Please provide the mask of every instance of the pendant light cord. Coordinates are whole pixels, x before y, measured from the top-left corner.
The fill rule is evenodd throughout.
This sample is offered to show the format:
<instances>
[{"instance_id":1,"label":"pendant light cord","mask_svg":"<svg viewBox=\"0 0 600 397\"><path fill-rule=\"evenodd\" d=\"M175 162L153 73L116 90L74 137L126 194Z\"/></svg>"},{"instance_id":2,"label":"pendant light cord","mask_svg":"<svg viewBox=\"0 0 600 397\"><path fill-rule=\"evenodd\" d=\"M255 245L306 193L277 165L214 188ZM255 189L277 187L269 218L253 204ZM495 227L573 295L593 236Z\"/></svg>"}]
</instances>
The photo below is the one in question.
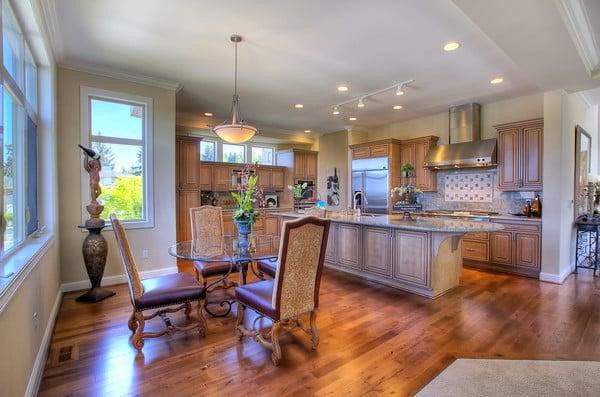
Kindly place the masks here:
<instances>
[{"instance_id":1,"label":"pendant light cord","mask_svg":"<svg viewBox=\"0 0 600 397\"><path fill-rule=\"evenodd\" d=\"M235 42L235 58L234 56L235 61L234 74L235 72L234 83L234 93L237 98L237 70L238 58L238 54L237 47L238 49L238 44L239 43Z\"/></svg>"}]
</instances>

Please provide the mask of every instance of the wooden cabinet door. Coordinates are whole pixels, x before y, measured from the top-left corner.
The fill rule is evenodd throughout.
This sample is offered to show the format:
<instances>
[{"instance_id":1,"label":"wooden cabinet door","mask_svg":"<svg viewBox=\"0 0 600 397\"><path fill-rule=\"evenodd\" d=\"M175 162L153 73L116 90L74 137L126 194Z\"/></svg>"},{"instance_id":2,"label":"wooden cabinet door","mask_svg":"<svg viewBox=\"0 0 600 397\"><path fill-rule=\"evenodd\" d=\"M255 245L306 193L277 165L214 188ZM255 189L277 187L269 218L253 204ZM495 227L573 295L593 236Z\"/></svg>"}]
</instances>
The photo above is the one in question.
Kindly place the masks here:
<instances>
[{"instance_id":1,"label":"wooden cabinet door","mask_svg":"<svg viewBox=\"0 0 600 397\"><path fill-rule=\"evenodd\" d=\"M409 163L417 168L415 164L416 157L415 152L416 147L414 143L408 143L406 144L402 144L400 149L401 157L400 161L401 165ZM410 184L415 184L415 177L402 177L401 180L403 185Z\"/></svg>"},{"instance_id":2,"label":"wooden cabinet door","mask_svg":"<svg viewBox=\"0 0 600 397\"><path fill-rule=\"evenodd\" d=\"M369 158L370 156L370 148L366 146L364 147L360 147L352 149L352 155L353 159L360 159Z\"/></svg>"},{"instance_id":3,"label":"wooden cabinet door","mask_svg":"<svg viewBox=\"0 0 600 397\"><path fill-rule=\"evenodd\" d=\"M519 155L519 137L520 133L518 128L499 131L498 138L498 190L518 190L520 187L520 174L519 170L520 166Z\"/></svg>"},{"instance_id":4,"label":"wooden cabinet door","mask_svg":"<svg viewBox=\"0 0 600 397\"><path fill-rule=\"evenodd\" d=\"M185 137L177 137L177 187L181 189L195 189L199 188L200 182L200 144L201 138Z\"/></svg>"},{"instance_id":5,"label":"wooden cabinet door","mask_svg":"<svg viewBox=\"0 0 600 397\"><path fill-rule=\"evenodd\" d=\"M232 213L228 212L224 213L223 214L223 231L224 235L236 235L237 233L236 227L233 221L232 217Z\"/></svg>"},{"instance_id":6,"label":"wooden cabinet door","mask_svg":"<svg viewBox=\"0 0 600 397\"><path fill-rule=\"evenodd\" d=\"M347 224L339 224L338 227L336 250L337 260L338 264L358 269L362 268L362 255L361 232L361 227L357 225Z\"/></svg>"},{"instance_id":7,"label":"wooden cabinet door","mask_svg":"<svg viewBox=\"0 0 600 397\"><path fill-rule=\"evenodd\" d=\"M462 244L462 255L463 259L468 259L477 261L482 262L489 262L489 243L486 241L471 240L467 239L463 239Z\"/></svg>"},{"instance_id":8,"label":"wooden cabinet door","mask_svg":"<svg viewBox=\"0 0 600 397\"><path fill-rule=\"evenodd\" d=\"M513 233L509 232L494 232L490 234L491 256L491 262L509 265L513 265Z\"/></svg>"},{"instance_id":9,"label":"wooden cabinet door","mask_svg":"<svg viewBox=\"0 0 600 397\"><path fill-rule=\"evenodd\" d=\"M176 237L178 242L191 240L191 225L189 211L190 208L201 206L200 192L197 190L192 190L188 191L184 190L179 190L177 193L177 201L176 205L177 209L177 235Z\"/></svg>"},{"instance_id":10,"label":"wooden cabinet door","mask_svg":"<svg viewBox=\"0 0 600 397\"><path fill-rule=\"evenodd\" d=\"M337 240L336 242L337 236L337 223L331 223L330 225L327 244L325 255L325 262L336 263L336 248Z\"/></svg>"},{"instance_id":11,"label":"wooden cabinet door","mask_svg":"<svg viewBox=\"0 0 600 397\"><path fill-rule=\"evenodd\" d=\"M543 185L542 171L543 135L543 126L524 127L522 134L522 145L523 149L522 153L523 157L522 162L521 183L521 187L528 190L541 190Z\"/></svg>"},{"instance_id":12,"label":"wooden cabinet door","mask_svg":"<svg viewBox=\"0 0 600 397\"><path fill-rule=\"evenodd\" d=\"M224 166L214 166L213 171L213 187L215 191L227 191L231 190L231 171L230 167Z\"/></svg>"},{"instance_id":13,"label":"wooden cabinet door","mask_svg":"<svg viewBox=\"0 0 600 397\"><path fill-rule=\"evenodd\" d=\"M387 144L384 144L380 145L374 145L370 147L370 157L387 157L388 155L388 146Z\"/></svg>"},{"instance_id":14,"label":"wooden cabinet door","mask_svg":"<svg viewBox=\"0 0 600 397\"><path fill-rule=\"evenodd\" d=\"M278 191L283 191L285 188L285 181L284 170L282 169L273 169L272 172L271 180L272 184L271 185L273 190Z\"/></svg>"},{"instance_id":15,"label":"wooden cabinet door","mask_svg":"<svg viewBox=\"0 0 600 397\"><path fill-rule=\"evenodd\" d=\"M268 215L265 220L265 234L268 235L275 236L279 236L280 234L279 217L272 216Z\"/></svg>"},{"instance_id":16,"label":"wooden cabinet door","mask_svg":"<svg viewBox=\"0 0 600 397\"><path fill-rule=\"evenodd\" d=\"M258 184L266 191L268 191L272 190L272 171L269 169L259 168L257 171L258 180Z\"/></svg>"},{"instance_id":17,"label":"wooden cabinet door","mask_svg":"<svg viewBox=\"0 0 600 397\"><path fill-rule=\"evenodd\" d=\"M213 189L212 179L213 177L213 167L212 165L202 164L200 167L200 189L204 191L212 191Z\"/></svg>"},{"instance_id":18,"label":"wooden cabinet door","mask_svg":"<svg viewBox=\"0 0 600 397\"><path fill-rule=\"evenodd\" d=\"M305 154L305 156L306 161L305 168L305 177L306 179L316 181L317 177L318 162L318 158L316 153L309 153Z\"/></svg>"},{"instance_id":19,"label":"wooden cabinet door","mask_svg":"<svg viewBox=\"0 0 600 397\"><path fill-rule=\"evenodd\" d=\"M540 239L539 234L519 233L515 233L515 266L539 269L540 267Z\"/></svg>"},{"instance_id":20,"label":"wooden cabinet door","mask_svg":"<svg viewBox=\"0 0 600 397\"><path fill-rule=\"evenodd\" d=\"M424 285L428 285L428 244L427 233L411 232L396 230L394 232L393 243L394 247L392 264L393 268L393 277L400 280Z\"/></svg>"},{"instance_id":21,"label":"wooden cabinet door","mask_svg":"<svg viewBox=\"0 0 600 397\"><path fill-rule=\"evenodd\" d=\"M369 272L380 274L386 276L391 276L392 272L391 259L391 229L375 228L366 227L364 234L364 269Z\"/></svg>"},{"instance_id":22,"label":"wooden cabinet door","mask_svg":"<svg viewBox=\"0 0 600 397\"><path fill-rule=\"evenodd\" d=\"M421 142L415 143L415 164L414 164L416 172L415 185L423 191L437 191L437 181L436 174L423 166L431 145L429 141L425 142Z\"/></svg>"},{"instance_id":23,"label":"wooden cabinet door","mask_svg":"<svg viewBox=\"0 0 600 397\"><path fill-rule=\"evenodd\" d=\"M297 179L304 179L305 177L306 163L306 157L305 153L298 152L294 152L294 178Z\"/></svg>"}]
</instances>

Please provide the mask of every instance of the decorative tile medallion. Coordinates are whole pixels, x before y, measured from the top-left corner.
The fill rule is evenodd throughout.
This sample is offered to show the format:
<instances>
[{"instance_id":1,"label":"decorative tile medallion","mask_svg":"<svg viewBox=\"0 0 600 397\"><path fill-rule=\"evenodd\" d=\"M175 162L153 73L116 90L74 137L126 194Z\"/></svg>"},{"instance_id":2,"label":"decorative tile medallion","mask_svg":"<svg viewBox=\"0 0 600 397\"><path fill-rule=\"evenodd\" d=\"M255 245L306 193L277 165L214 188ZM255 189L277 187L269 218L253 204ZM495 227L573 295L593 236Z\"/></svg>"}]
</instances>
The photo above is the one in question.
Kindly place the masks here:
<instances>
[{"instance_id":1,"label":"decorative tile medallion","mask_svg":"<svg viewBox=\"0 0 600 397\"><path fill-rule=\"evenodd\" d=\"M493 196L493 178L492 173L470 173L450 174L445 176L444 187L444 200L458 202L492 202Z\"/></svg>"}]
</instances>

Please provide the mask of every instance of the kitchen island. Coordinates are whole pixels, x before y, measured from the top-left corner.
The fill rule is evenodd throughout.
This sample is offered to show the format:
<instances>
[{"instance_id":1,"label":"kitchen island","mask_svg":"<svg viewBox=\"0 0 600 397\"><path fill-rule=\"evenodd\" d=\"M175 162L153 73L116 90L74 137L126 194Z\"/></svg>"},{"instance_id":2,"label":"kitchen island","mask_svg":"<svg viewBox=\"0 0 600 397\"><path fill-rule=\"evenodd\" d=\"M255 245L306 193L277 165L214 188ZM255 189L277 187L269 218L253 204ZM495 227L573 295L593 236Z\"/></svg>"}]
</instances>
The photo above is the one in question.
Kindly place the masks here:
<instances>
[{"instance_id":1,"label":"kitchen island","mask_svg":"<svg viewBox=\"0 0 600 397\"><path fill-rule=\"evenodd\" d=\"M465 233L482 232L493 232L503 229L502 225L491 222L479 222L456 219L424 217L414 217L410 220L404 220L401 215L365 215L361 216L333 215L328 217L331 221L325 264L328 267L413 293L431 298L435 298L458 286L462 268L461 239ZM294 212L273 213L284 221L304 216Z\"/></svg>"}]
</instances>

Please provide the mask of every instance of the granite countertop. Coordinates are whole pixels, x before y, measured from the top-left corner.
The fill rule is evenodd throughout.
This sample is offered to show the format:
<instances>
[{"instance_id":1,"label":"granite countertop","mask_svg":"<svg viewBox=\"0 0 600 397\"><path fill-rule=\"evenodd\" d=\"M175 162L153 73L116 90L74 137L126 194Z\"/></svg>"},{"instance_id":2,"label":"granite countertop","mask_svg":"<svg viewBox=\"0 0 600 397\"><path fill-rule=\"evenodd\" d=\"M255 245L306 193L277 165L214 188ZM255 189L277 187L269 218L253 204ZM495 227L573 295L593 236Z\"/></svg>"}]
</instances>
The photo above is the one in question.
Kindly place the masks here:
<instances>
[{"instance_id":1,"label":"granite countertop","mask_svg":"<svg viewBox=\"0 0 600 397\"><path fill-rule=\"evenodd\" d=\"M477 214L454 214L450 213L442 215L422 214L415 212L410 212L413 217L417 216L426 217L434 217L459 218L468 220L470 218L474 219L487 221L488 219L493 222L494 220L505 221L526 222L537 223L541 223L541 218L537 217L531 217L508 214L485 215ZM399 211L392 211L392 214L403 214L403 212Z\"/></svg>"},{"instance_id":2,"label":"granite countertop","mask_svg":"<svg viewBox=\"0 0 600 397\"><path fill-rule=\"evenodd\" d=\"M284 208L280 207L270 207L268 208L258 208L259 211L270 212L289 212L293 210L291 207ZM233 208L223 208L222 211L225 212L233 212L237 209Z\"/></svg>"},{"instance_id":3,"label":"granite countertop","mask_svg":"<svg viewBox=\"0 0 600 397\"><path fill-rule=\"evenodd\" d=\"M333 222L356 224L369 226L397 228L407 230L434 232L460 233L473 232L491 232L501 230L504 228L501 224L490 222L480 222L461 219L455 219L439 217L415 217L411 220L403 220L403 215L388 215L362 216L358 217L343 215L338 215L333 217L327 217ZM305 215L294 212L278 212L277 215L284 217L301 217Z\"/></svg>"}]
</instances>

